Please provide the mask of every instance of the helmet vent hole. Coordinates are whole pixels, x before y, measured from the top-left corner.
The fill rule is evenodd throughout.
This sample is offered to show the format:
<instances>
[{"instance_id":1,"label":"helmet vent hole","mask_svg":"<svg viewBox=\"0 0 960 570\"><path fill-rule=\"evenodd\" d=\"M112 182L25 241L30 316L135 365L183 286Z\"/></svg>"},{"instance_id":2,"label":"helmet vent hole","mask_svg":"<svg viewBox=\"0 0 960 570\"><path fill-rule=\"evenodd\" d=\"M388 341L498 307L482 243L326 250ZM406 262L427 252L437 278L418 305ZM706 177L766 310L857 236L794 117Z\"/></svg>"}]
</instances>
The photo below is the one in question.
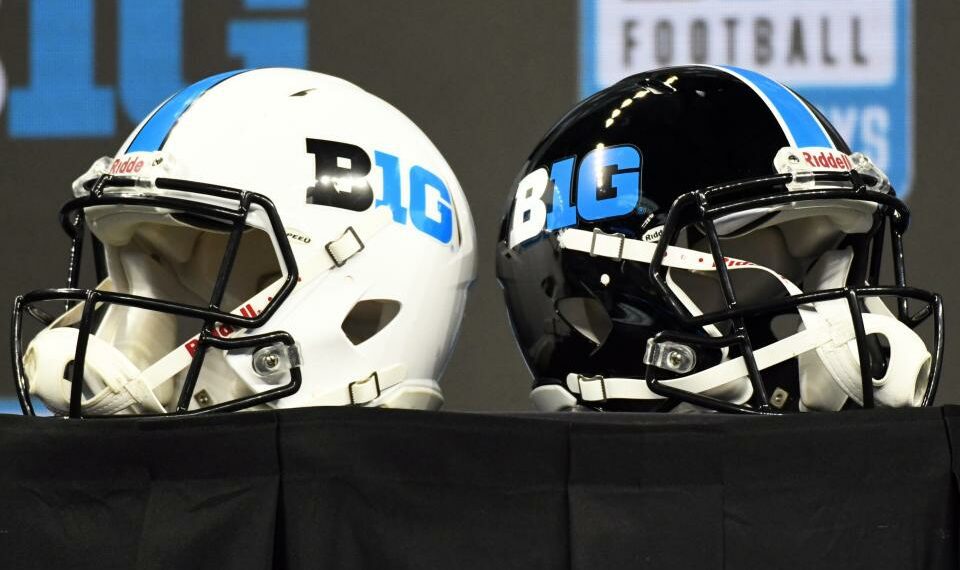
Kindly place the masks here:
<instances>
[{"instance_id":1,"label":"helmet vent hole","mask_svg":"<svg viewBox=\"0 0 960 570\"><path fill-rule=\"evenodd\" d=\"M603 345L612 331L613 325L609 315L601 303L592 297L568 297L558 301L556 307L559 316L571 327L599 347Z\"/></svg>"},{"instance_id":2,"label":"helmet vent hole","mask_svg":"<svg viewBox=\"0 0 960 570\"><path fill-rule=\"evenodd\" d=\"M553 298L555 293L556 279L552 276L546 276L541 282L541 287L545 295L550 298Z\"/></svg>"},{"instance_id":3,"label":"helmet vent hole","mask_svg":"<svg viewBox=\"0 0 960 570\"><path fill-rule=\"evenodd\" d=\"M64 366L63 379L72 384L72 381L75 368L75 361L71 360ZM87 384L87 379L82 380L81 393L83 398L89 398L95 396L95 388ZM88 370L84 371L88 373Z\"/></svg>"},{"instance_id":4,"label":"helmet vent hole","mask_svg":"<svg viewBox=\"0 0 960 570\"><path fill-rule=\"evenodd\" d=\"M871 374L874 379L880 379L885 377L890 358L890 346L886 337L879 334L871 334L866 336L866 348L870 360L869 367Z\"/></svg>"},{"instance_id":5,"label":"helmet vent hole","mask_svg":"<svg viewBox=\"0 0 960 570\"><path fill-rule=\"evenodd\" d=\"M341 324L341 328L349 340L355 345L362 344L387 327L400 311L401 304L393 300L375 299L360 301L353 307Z\"/></svg>"}]
</instances>

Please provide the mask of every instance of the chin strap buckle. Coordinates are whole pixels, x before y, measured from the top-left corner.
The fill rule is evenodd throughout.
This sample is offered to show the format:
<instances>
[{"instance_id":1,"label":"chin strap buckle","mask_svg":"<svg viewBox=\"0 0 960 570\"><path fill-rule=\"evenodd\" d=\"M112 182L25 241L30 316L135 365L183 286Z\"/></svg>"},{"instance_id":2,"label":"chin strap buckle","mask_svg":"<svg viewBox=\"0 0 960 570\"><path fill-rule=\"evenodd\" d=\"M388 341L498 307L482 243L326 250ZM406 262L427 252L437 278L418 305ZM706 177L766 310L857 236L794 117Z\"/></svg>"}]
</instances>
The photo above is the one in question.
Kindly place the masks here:
<instances>
[{"instance_id":1,"label":"chin strap buckle","mask_svg":"<svg viewBox=\"0 0 960 570\"><path fill-rule=\"evenodd\" d=\"M592 232L591 244L588 252L591 257L604 256L612 259L615 261L622 261L626 238L623 233L607 234L598 228L594 228ZM601 239L599 244L602 246L603 238L611 237L619 240L616 255L606 252L600 253L597 251L598 241L598 235Z\"/></svg>"},{"instance_id":2,"label":"chin strap buckle","mask_svg":"<svg viewBox=\"0 0 960 570\"><path fill-rule=\"evenodd\" d=\"M348 386L351 405L359 405L366 404L374 400L380 396L382 391L378 372L374 371L371 375L361 380L351 382Z\"/></svg>"},{"instance_id":3,"label":"chin strap buckle","mask_svg":"<svg viewBox=\"0 0 960 570\"><path fill-rule=\"evenodd\" d=\"M605 379L602 375L588 376L577 374L578 390L583 400L591 402L605 402L607 399L607 392L605 383Z\"/></svg>"},{"instance_id":4,"label":"chin strap buckle","mask_svg":"<svg viewBox=\"0 0 960 570\"><path fill-rule=\"evenodd\" d=\"M348 226L341 236L336 239L329 242L325 245L325 249L336 267L341 267L352 257L365 249L365 245L358 233L353 226Z\"/></svg>"}]
</instances>

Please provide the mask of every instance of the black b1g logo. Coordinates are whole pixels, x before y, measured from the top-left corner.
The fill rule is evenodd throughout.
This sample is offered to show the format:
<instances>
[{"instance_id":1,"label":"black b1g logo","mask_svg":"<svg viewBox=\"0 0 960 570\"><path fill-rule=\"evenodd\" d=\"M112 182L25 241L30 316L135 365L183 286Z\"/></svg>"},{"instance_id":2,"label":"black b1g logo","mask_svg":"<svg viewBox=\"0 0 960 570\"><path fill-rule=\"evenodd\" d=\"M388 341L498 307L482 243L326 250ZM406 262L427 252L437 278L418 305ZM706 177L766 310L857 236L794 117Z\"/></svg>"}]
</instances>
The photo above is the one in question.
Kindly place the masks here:
<instances>
[{"instance_id":1,"label":"black b1g logo","mask_svg":"<svg viewBox=\"0 0 960 570\"><path fill-rule=\"evenodd\" d=\"M368 209L373 203L374 195L366 177L370 173L371 165L369 157L363 149L357 146L341 142L307 138L306 143L306 151L315 157L315 183L307 188L306 203L360 211Z\"/></svg>"}]
</instances>

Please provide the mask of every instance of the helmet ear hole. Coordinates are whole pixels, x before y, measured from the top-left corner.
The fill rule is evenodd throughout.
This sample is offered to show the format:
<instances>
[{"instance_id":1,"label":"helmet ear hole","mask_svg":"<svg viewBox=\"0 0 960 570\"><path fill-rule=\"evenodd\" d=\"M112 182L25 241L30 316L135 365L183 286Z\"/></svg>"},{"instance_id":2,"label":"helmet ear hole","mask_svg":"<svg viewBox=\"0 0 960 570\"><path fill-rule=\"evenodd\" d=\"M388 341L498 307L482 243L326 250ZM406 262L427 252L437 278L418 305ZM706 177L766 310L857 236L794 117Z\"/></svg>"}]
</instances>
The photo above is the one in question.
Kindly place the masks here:
<instances>
[{"instance_id":1,"label":"helmet ear hole","mask_svg":"<svg viewBox=\"0 0 960 570\"><path fill-rule=\"evenodd\" d=\"M559 300L556 305L557 314L572 328L598 347L603 345L612 331L613 326L609 315L601 303L592 297L568 297Z\"/></svg>"},{"instance_id":2,"label":"helmet ear hole","mask_svg":"<svg viewBox=\"0 0 960 570\"><path fill-rule=\"evenodd\" d=\"M361 300L354 305L341 324L341 328L349 340L355 345L362 344L383 330L399 313L401 305L398 301L383 299Z\"/></svg>"},{"instance_id":3,"label":"helmet ear hole","mask_svg":"<svg viewBox=\"0 0 960 570\"><path fill-rule=\"evenodd\" d=\"M889 363L891 350L889 342L886 336L874 333L866 336L866 346L870 361L870 366L871 376L875 379L880 379L885 377Z\"/></svg>"}]
</instances>

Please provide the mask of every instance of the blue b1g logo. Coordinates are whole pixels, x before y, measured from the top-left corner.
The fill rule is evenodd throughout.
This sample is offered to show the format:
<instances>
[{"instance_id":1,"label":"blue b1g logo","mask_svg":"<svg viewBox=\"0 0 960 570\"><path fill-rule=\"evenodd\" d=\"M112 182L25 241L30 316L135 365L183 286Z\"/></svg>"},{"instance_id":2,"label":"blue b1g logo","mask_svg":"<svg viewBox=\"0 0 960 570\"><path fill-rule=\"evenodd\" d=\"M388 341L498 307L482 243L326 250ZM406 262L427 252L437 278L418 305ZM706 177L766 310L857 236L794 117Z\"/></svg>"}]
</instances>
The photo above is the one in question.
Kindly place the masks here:
<instances>
[{"instance_id":1,"label":"blue b1g logo","mask_svg":"<svg viewBox=\"0 0 960 570\"><path fill-rule=\"evenodd\" d=\"M609 147L599 146L586 154L577 168L575 156L554 162L549 169L542 167L528 173L518 184L514 197L508 243L511 248L537 236L545 229L552 231L577 224L578 217L588 221L596 221L630 214L638 207L641 195L642 154L634 145L617 145ZM573 176L575 169L577 173L575 186Z\"/></svg>"},{"instance_id":2,"label":"blue b1g logo","mask_svg":"<svg viewBox=\"0 0 960 570\"><path fill-rule=\"evenodd\" d=\"M693 64L726 65L752 69L792 87L824 112L853 150L862 152L887 173L901 198L909 192L912 172L912 0L710 0L643 0L581 0L581 94L587 96L631 74L670 65Z\"/></svg>"},{"instance_id":3,"label":"blue b1g logo","mask_svg":"<svg viewBox=\"0 0 960 570\"><path fill-rule=\"evenodd\" d=\"M165 97L190 83L182 74L183 0L116 0L117 42L104 57L116 57L118 85L98 85L95 80L95 10L98 3L92 0L31 0L29 4L29 77L27 85L9 86L7 129L11 138L51 138L108 137L116 134L117 108L132 122L137 123ZM307 67L307 24L297 13L305 7L306 0L243 0L244 12L226 22L224 54L239 61L243 68L270 66ZM258 18L256 14L269 9L273 18ZM2 76L0 78L0 109L3 104ZM291 18L275 16L291 11Z\"/></svg>"}]
</instances>

